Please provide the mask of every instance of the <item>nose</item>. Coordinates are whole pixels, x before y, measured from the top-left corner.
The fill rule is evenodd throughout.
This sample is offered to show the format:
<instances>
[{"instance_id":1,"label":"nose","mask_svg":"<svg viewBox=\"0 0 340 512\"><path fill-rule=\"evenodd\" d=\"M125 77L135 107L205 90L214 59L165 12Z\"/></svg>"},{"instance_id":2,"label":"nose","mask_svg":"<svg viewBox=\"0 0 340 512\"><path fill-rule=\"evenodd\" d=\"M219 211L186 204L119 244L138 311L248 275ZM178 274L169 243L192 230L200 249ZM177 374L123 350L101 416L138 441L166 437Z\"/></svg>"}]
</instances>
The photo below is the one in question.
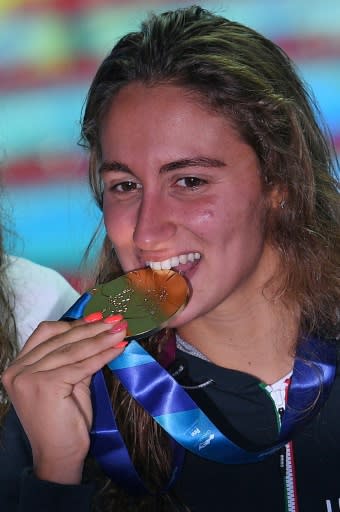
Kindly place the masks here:
<instances>
[{"instance_id":1,"label":"nose","mask_svg":"<svg viewBox=\"0 0 340 512\"><path fill-rule=\"evenodd\" d=\"M144 250L157 250L165 248L166 243L176 234L177 226L174 220L174 212L171 208L166 199L157 194L144 195L137 213L136 223L133 236L134 242L139 249Z\"/></svg>"}]
</instances>

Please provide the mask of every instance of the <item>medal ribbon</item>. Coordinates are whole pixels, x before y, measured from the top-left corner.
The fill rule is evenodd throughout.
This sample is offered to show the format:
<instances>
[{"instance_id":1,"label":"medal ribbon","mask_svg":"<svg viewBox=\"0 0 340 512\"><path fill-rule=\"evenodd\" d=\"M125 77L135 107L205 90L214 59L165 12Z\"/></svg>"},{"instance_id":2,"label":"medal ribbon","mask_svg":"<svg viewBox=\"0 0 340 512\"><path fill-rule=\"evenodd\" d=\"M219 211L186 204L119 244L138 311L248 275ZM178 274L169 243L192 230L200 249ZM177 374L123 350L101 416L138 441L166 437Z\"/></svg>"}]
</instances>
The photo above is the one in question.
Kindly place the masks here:
<instances>
[{"instance_id":1,"label":"medal ribbon","mask_svg":"<svg viewBox=\"0 0 340 512\"><path fill-rule=\"evenodd\" d=\"M122 354L108 364L109 368L131 395L179 445L201 457L227 464L251 463L260 461L280 448L319 411L329 394L336 373L336 343L315 338L308 338L298 344L287 402L277 443L259 451L247 451L238 446L223 434L218 429L170 374L136 341L131 341ZM109 476L134 492L143 492L144 487L133 465L124 442L117 427L102 373L100 370L92 380L92 396L94 407L94 419L91 433L92 453L104 470ZM79 304L82 298L88 302L85 293L77 302L62 318L74 318L73 314L79 315L81 311ZM178 473L179 466L174 461L174 473Z\"/></svg>"},{"instance_id":2,"label":"medal ribbon","mask_svg":"<svg viewBox=\"0 0 340 512\"><path fill-rule=\"evenodd\" d=\"M149 492L144 485L135 468L132 462L128 451L118 428L114 415L103 372L100 370L93 375L90 386L93 411L93 423L91 431L91 445L90 449L91 453L98 462L106 474L113 480L133 494L144 494ZM87 305L93 296L90 292L85 292L63 315L60 320L71 321L81 318ZM173 484L178 475L184 459L184 448L171 439L173 447L173 456L171 477L161 492L166 492L169 487Z\"/></svg>"}]
</instances>

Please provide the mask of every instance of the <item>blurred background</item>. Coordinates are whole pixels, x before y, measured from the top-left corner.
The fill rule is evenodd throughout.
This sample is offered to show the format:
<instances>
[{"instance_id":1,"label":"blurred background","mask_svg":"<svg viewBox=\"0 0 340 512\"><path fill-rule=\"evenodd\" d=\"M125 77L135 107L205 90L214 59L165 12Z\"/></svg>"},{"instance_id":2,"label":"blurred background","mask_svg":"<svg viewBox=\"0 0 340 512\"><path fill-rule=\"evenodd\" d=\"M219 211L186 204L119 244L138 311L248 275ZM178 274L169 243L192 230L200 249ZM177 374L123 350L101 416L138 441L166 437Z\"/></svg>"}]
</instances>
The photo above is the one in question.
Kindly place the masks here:
<instances>
[{"instance_id":1,"label":"blurred background","mask_svg":"<svg viewBox=\"0 0 340 512\"><path fill-rule=\"evenodd\" d=\"M7 237L6 243L10 252L56 269L78 287L82 271L80 265L83 253L100 219L100 215L89 193L86 180L87 167L85 154L78 145L81 111L90 81L99 64L118 38L126 32L135 29L149 11L161 11L193 3L184 1L180 2L123 0L0 0L0 166L6 188L1 200L2 207L8 217L8 225L16 235ZM240 0L200 1L196 3L234 20L247 24L277 42L296 62L300 73L314 91L323 114L331 130L338 154L340 150L340 0Z\"/></svg>"}]
</instances>

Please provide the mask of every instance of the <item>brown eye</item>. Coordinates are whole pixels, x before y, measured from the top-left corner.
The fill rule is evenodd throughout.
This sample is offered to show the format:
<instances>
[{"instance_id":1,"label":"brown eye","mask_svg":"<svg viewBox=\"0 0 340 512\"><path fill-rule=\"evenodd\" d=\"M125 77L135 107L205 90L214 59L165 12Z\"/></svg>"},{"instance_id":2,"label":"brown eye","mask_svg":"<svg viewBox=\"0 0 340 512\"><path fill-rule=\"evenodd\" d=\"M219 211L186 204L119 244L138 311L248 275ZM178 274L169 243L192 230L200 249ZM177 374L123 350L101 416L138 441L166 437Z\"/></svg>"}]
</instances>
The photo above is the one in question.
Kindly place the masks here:
<instances>
[{"instance_id":1,"label":"brown eye","mask_svg":"<svg viewBox=\"0 0 340 512\"><path fill-rule=\"evenodd\" d=\"M112 189L118 192L128 192L136 190L142 187L141 186L141 185L132 181L127 181L116 184L112 188Z\"/></svg>"},{"instance_id":2,"label":"brown eye","mask_svg":"<svg viewBox=\"0 0 340 512\"><path fill-rule=\"evenodd\" d=\"M206 182L206 181L194 176L190 176L188 177L184 177L177 181L177 185L181 187L190 188L197 188L207 183Z\"/></svg>"}]
</instances>

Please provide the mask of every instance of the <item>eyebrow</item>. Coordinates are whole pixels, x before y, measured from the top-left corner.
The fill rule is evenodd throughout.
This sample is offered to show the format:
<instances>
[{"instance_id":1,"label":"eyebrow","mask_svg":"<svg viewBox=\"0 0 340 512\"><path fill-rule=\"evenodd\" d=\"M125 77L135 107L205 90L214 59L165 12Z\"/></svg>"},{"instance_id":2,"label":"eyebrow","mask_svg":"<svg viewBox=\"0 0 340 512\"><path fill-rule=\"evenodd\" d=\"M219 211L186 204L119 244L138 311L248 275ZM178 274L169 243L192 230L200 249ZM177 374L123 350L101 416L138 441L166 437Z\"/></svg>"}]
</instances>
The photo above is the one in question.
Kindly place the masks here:
<instances>
[{"instance_id":1,"label":"eyebrow","mask_svg":"<svg viewBox=\"0 0 340 512\"><path fill-rule=\"evenodd\" d=\"M119 171L123 172L132 173L131 169L126 165L120 162L116 161L112 161L108 162L109 161L104 161L100 166L98 171L100 175L101 174L105 172L114 171Z\"/></svg>"},{"instance_id":2,"label":"eyebrow","mask_svg":"<svg viewBox=\"0 0 340 512\"><path fill-rule=\"evenodd\" d=\"M182 169L188 167L212 167L219 168L227 166L222 160L206 157L199 156L192 158L186 158L173 161L165 164L160 167L160 173L164 173L175 170ZM126 165L120 162L116 161L103 161L99 168L99 173L111 171L124 172L134 174L132 170Z\"/></svg>"},{"instance_id":3,"label":"eyebrow","mask_svg":"<svg viewBox=\"0 0 340 512\"><path fill-rule=\"evenodd\" d=\"M165 164L160 168L160 172L166 172L174 170L181 169L187 167L225 167L225 162L217 159L206 157L199 156L199 157L190 158L186 159L182 159L172 162Z\"/></svg>"}]
</instances>

